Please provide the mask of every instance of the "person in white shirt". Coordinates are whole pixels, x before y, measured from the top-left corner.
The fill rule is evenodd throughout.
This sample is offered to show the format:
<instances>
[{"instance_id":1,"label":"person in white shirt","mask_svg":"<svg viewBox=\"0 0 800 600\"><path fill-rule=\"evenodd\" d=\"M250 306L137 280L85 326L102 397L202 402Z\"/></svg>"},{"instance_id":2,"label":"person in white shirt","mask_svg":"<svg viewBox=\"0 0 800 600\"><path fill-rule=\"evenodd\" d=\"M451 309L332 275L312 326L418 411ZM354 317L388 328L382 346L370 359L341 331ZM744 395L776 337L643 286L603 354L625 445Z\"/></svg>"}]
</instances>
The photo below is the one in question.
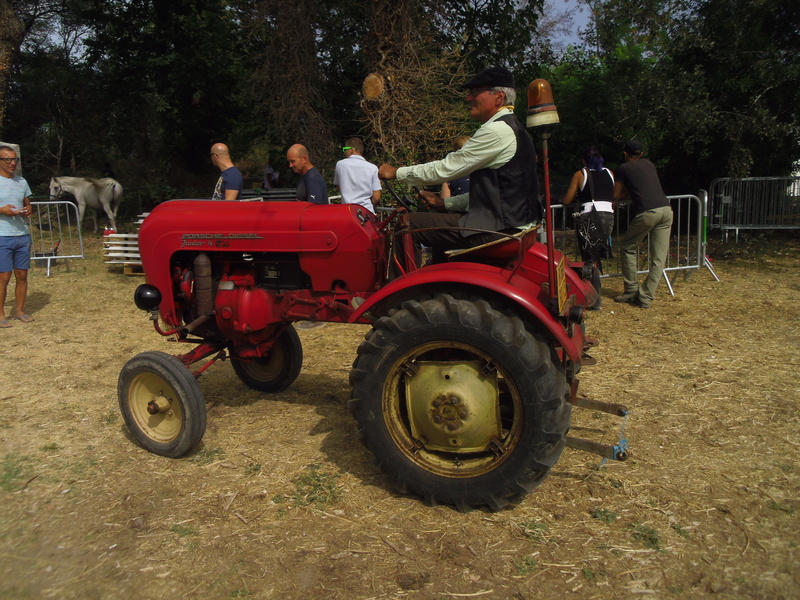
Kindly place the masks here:
<instances>
[{"instance_id":1,"label":"person in white shirt","mask_svg":"<svg viewBox=\"0 0 800 600\"><path fill-rule=\"evenodd\" d=\"M337 162L335 169L334 183L342 197L342 204L358 204L365 207L374 214L381 197L381 186L378 176L378 167L363 158L364 146L362 140L356 137L347 138L342 149L346 158Z\"/></svg>"}]
</instances>

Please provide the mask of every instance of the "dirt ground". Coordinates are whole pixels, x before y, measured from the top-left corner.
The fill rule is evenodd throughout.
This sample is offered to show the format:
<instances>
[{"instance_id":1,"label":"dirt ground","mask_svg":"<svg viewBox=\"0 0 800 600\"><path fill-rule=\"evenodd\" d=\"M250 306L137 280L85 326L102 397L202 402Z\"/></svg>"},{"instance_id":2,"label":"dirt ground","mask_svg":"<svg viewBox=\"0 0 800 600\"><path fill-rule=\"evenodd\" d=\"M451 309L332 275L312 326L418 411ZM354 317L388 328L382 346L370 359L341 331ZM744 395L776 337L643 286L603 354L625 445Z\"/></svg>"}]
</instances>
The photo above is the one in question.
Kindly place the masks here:
<instances>
[{"instance_id":1,"label":"dirt ground","mask_svg":"<svg viewBox=\"0 0 800 600\"><path fill-rule=\"evenodd\" d=\"M428 507L415 497L399 495L357 439L355 423L342 404L349 397L348 372L366 327L333 325L299 331L305 350L304 372L289 390L271 397L246 388L227 363L213 366L201 379L210 417L202 446L182 460L163 459L138 447L125 429L117 405L116 379L124 362L145 350L184 351L161 338L132 301L133 290L143 279L102 264L100 238L87 239L87 258L56 267L49 279L41 266L31 270L29 308L36 321L0 331L0 598L110 599L337 598L345 599L560 598L800 598L800 435L800 334L796 310L800 281L800 239L784 236L775 244L768 237L711 248L719 283L705 270L677 280L672 298L663 284L650 311L609 301L622 288L619 278L606 281L604 310L589 315L587 330L602 343L592 353L599 363L582 371L580 392L591 398L624 403L631 409L624 428L633 455L627 463L602 463L596 456L567 448L548 479L517 506L497 513L481 510L463 514L447 507ZM576 408L573 424L608 444L619 438L619 419Z\"/></svg>"}]
</instances>

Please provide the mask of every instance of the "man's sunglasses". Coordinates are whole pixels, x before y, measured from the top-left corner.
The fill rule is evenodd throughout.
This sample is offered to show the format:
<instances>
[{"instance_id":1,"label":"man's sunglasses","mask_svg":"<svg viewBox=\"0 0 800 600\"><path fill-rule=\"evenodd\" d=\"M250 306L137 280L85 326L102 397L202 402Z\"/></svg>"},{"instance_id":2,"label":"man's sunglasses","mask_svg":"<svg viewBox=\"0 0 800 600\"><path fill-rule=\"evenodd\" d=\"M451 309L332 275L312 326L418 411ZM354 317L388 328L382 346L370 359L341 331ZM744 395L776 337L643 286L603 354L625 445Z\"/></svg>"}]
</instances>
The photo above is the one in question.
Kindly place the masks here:
<instances>
[{"instance_id":1,"label":"man's sunglasses","mask_svg":"<svg viewBox=\"0 0 800 600\"><path fill-rule=\"evenodd\" d=\"M346 146L348 147L342 147L342 151L345 152L351 149L355 149L352 147Z\"/></svg>"},{"instance_id":2,"label":"man's sunglasses","mask_svg":"<svg viewBox=\"0 0 800 600\"><path fill-rule=\"evenodd\" d=\"M21 160L18 158L0 158L0 160L1 160L7 164L16 163L17 163Z\"/></svg>"}]
</instances>

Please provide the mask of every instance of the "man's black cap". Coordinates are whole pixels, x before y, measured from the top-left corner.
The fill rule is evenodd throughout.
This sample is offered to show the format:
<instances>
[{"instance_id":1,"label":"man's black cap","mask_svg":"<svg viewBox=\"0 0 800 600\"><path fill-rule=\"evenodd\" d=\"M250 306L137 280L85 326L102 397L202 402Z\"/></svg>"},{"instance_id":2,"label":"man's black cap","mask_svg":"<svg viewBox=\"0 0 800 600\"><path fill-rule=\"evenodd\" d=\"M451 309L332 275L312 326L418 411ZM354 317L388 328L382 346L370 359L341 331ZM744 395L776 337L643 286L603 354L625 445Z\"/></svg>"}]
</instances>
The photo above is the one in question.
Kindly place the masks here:
<instances>
[{"instance_id":1,"label":"man's black cap","mask_svg":"<svg viewBox=\"0 0 800 600\"><path fill-rule=\"evenodd\" d=\"M632 140L626 143L624 147L624 152L630 155L638 155L642 153L644 148L640 141Z\"/></svg>"},{"instance_id":2,"label":"man's black cap","mask_svg":"<svg viewBox=\"0 0 800 600\"><path fill-rule=\"evenodd\" d=\"M464 89L472 89L484 87L502 87L515 88L513 74L507 69L503 67L491 67L478 74L461 86Z\"/></svg>"}]
</instances>

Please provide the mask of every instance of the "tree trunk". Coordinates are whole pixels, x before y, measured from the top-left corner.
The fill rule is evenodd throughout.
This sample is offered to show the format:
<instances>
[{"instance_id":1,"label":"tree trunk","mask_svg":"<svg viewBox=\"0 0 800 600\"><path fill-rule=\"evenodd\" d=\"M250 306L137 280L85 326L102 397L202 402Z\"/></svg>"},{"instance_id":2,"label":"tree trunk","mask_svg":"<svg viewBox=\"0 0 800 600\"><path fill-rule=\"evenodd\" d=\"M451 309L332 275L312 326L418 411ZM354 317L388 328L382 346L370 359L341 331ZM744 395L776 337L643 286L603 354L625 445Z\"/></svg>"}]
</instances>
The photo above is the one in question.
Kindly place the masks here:
<instances>
[{"instance_id":1,"label":"tree trunk","mask_svg":"<svg viewBox=\"0 0 800 600\"><path fill-rule=\"evenodd\" d=\"M13 65L24 36L25 30L24 26L8 0L0 0L0 140L3 136L7 101L7 91Z\"/></svg>"}]
</instances>

